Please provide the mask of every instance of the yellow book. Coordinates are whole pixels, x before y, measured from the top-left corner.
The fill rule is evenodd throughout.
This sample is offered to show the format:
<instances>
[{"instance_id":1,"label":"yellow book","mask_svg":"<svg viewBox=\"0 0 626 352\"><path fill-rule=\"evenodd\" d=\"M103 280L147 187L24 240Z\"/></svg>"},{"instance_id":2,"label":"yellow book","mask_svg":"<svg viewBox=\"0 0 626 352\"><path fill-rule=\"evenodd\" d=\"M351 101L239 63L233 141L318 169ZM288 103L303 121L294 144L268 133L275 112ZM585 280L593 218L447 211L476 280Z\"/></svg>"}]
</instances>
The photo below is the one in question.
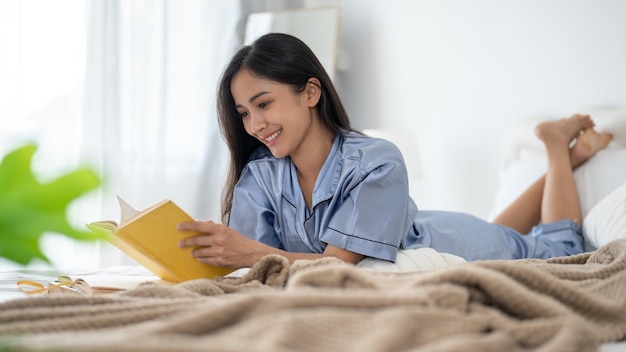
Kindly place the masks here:
<instances>
[{"instance_id":1,"label":"yellow book","mask_svg":"<svg viewBox=\"0 0 626 352\"><path fill-rule=\"evenodd\" d=\"M119 224L113 221L99 221L86 224L88 228L96 233L105 235L109 240L115 246L163 280L174 282L179 282L201 278L212 278L226 275L234 271L234 269L213 266L197 261L190 253L193 248L178 248L177 243L184 238L201 234L187 231L180 231L175 228L178 223L195 220L171 200L165 200L142 211L137 211L118 196L122 216Z\"/></svg>"}]
</instances>

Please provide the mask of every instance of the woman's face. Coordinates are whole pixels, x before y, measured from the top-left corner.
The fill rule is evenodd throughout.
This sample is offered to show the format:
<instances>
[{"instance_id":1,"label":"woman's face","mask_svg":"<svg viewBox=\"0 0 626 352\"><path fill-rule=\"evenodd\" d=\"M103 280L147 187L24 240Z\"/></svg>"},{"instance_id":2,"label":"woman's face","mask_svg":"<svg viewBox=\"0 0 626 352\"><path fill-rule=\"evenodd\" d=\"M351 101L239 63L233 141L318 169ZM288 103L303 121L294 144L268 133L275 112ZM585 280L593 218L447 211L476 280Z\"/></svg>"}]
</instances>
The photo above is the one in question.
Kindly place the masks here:
<instances>
[{"instance_id":1,"label":"woman's face","mask_svg":"<svg viewBox=\"0 0 626 352\"><path fill-rule=\"evenodd\" d=\"M317 99L312 104L309 87L300 93L294 92L289 85L275 82L270 80L252 75L249 70L243 68L233 78L231 84L231 92L237 110L247 133L256 138L268 147L272 154L279 159L299 153L307 137L307 133L317 117L314 112Z\"/></svg>"}]
</instances>

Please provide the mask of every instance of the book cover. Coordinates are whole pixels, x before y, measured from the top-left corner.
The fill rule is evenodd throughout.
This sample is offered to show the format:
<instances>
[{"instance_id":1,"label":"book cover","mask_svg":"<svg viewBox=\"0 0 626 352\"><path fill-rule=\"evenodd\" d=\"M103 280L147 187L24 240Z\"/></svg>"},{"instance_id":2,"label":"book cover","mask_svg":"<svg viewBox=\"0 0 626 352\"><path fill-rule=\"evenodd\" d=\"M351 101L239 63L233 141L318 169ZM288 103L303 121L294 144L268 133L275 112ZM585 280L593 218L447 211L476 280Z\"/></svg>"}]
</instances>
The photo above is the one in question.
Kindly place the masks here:
<instances>
[{"instance_id":1,"label":"book cover","mask_svg":"<svg viewBox=\"0 0 626 352\"><path fill-rule=\"evenodd\" d=\"M87 227L97 233L105 234L111 243L133 259L164 280L174 282L181 282L201 278L211 279L218 276L224 276L234 271L234 269L213 266L197 261L190 253L193 248L178 248L177 243L184 238L201 234L199 233L178 231L176 227L179 222L193 221L194 219L171 200L165 200L143 211L136 211L118 196L122 214L122 219L119 225L112 221L102 221L90 223Z\"/></svg>"}]
</instances>

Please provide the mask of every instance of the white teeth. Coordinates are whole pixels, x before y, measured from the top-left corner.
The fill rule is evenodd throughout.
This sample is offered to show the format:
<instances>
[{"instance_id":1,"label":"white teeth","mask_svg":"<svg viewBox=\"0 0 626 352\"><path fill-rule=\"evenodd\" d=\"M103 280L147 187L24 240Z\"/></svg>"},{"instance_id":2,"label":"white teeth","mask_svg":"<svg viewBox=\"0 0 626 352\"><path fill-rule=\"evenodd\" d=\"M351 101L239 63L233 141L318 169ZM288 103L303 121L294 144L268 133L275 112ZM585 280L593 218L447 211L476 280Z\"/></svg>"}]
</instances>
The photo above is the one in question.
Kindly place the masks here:
<instances>
[{"instance_id":1,"label":"white teeth","mask_svg":"<svg viewBox=\"0 0 626 352\"><path fill-rule=\"evenodd\" d=\"M283 130L279 130L277 131L271 135L265 138L266 143L267 142L270 142L276 138L282 131Z\"/></svg>"}]
</instances>

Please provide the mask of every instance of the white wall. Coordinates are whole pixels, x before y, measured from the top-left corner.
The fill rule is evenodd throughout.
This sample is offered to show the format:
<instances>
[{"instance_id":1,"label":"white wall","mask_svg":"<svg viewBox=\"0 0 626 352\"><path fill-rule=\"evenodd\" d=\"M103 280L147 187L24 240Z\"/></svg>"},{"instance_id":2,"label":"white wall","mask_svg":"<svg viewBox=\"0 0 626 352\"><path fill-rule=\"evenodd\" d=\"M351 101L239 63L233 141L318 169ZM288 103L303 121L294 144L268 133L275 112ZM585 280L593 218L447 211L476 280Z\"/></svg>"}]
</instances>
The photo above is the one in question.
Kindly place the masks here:
<instances>
[{"instance_id":1,"label":"white wall","mask_svg":"<svg viewBox=\"0 0 626 352\"><path fill-rule=\"evenodd\" d=\"M516 120L529 116L554 117L567 116L588 106L626 106L626 1L615 0L342 0L341 47L347 55L348 68L338 73L338 85L355 128L401 128L413 132L419 144L423 178L412 183L412 193L419 207L464 211L487 219L496 193L504 134Z\"/></svg>"}]
</instances>

